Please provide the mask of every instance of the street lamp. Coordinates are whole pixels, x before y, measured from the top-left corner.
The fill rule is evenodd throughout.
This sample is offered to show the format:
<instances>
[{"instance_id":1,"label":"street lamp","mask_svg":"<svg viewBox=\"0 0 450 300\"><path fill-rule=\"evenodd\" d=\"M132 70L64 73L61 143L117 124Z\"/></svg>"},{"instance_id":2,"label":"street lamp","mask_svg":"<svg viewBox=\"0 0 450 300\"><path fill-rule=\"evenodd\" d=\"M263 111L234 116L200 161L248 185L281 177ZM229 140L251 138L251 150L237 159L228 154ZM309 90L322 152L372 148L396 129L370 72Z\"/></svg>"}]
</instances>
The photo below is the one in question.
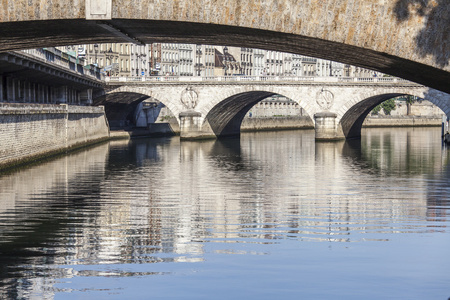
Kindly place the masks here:
<instances>
[{"instance_id":1,"label":"street lamp","mask_svg":"<svg viewBox=\"0 0 450 300\"><path fill-rule=\"evenodd\" d=\"M111 48L106 52L105 51L105 56L106 60L109 60L110 64L110 66L108 66L106 62L106 64L107 66L104 67L109 67L111 68L109 72L109 75L113 75L111 74L113 69L113 67L112 69L113 63L114 54Z\"/></svg>"},{"instance_id":2,"label":"street lamp","mask_svg":"<svg viewBox=\"0 0 450 300\"><path fill-rule=\"evenodd\" d=\"M140 62L141 58L146 56L146 55L142 53L140 54L136 54L136 59L137 65L136 72L136 76L139 76L140 64Z\"/></svg>"},{"instance_id":3,"label":"street lamp","mask_svg":"<svg viewBox=\"0 0 450 300\"><path fill-rule=\"evenodd\" d=\"M227 71L228 67L227 62L227 56L224 55L224 61L223 59L224 65L224 76L227 76Z\"/></svg>"},{"instance_id":4,"label":"street lamp","mask_svg":"<svg viewBox=\"0 0 450 300\"><path fill-rule=\"evenodd\" d=\"M197 45L196 47L197 63L197 75L200 76L201 76L201 57L202 53L201 49L201 45Z\"/></svg>"},{"instance_id":5,"label":"street lamp","mask_svg":"<svg viewBox=\"0 0 450 300\"><path fill-rule=\"evenodd\" d=\"M97 55L99 47L99 46L98 44L94 44L95 59L95 65L98 66L97 59Z\"/></svg>"}]
</instances>

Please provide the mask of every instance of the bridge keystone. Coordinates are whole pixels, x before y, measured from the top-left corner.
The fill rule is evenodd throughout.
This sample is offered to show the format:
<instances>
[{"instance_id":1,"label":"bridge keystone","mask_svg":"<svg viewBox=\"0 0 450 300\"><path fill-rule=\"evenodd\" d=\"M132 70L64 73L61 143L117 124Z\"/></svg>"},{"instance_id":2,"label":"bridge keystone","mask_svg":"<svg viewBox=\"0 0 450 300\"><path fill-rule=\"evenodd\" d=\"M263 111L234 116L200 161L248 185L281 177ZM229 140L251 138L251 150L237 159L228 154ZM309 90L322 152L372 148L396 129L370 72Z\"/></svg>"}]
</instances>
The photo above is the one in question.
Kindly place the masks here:
<instances>
[{"instance_id":1,"label":"bridge keystone","mask_svg":"<svg viewBox=\"0 0 450 300\"><path fill-rule=\"evenodd\" d=\"M112 18L112 0L86 0L85 4L86 20L111 20Z\"/></svg>"}]
</instances>

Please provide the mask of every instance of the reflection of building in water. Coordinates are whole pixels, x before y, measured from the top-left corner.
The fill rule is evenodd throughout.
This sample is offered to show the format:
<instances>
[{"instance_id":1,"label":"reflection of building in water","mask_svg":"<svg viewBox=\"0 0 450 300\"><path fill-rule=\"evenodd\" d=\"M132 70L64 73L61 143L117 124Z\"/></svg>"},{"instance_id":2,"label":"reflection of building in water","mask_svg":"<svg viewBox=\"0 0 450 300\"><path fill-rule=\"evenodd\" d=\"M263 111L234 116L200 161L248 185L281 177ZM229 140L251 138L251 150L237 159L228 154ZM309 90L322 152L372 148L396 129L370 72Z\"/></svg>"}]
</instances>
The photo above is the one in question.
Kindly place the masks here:
<instances>
[{"instance_id":1,"label":"reflection of building in water","mask_svg":"<svg viewBox=\"0 0 450 300\"><path fill-rule=\"evenodd\" d=\"M0 245L2 256L12 259L0 261L0 267L4 272L0 278L0 284L4 284L4 289L0 289L0 299L12 299L12 295L18 295L17 299L52 299L55 292L55 278L69 278L73 276L69 268L49 267L49 265L63 265L76 256L77 248L76 240L77 226L82 225L77 218L77 208L82 209L85 203L76 196L87 192L95 199L98 183L105 177L105 164L109 149L109 145L103 144L86 151L74 153L33 166L13 172L7 176L0 177L0 236ZM8 272L13 272L14 276L10 276ZM38 274L46 274L45 278ZM19 234L15 231L20 227Z\"/></svg>"},{"instance_id":2,"label":"reflection of building in water","mask_svg":"<svg viewBox=\"0 0 450 300\"><path fill-rule=\"evenodd\" d=\"M228 162L226 155L217 156L210 164L205 164L198 153L199 149L195 147L182 157L189 157L193 169L187 174L183 172L182 178L190 178L183 186L195 187L200 182L214 182L213 192L207 194L207 198L199 200L198 205L211 216L211 238L231 240L247 237L269 239L289 236L297 238L330 239L326 235L334 235L333 240L342 240L339 235L347 235L352 231L369 232L378 231L395 232L399 230L389 226L372 226L373 220L377 218L394 219L398 216L417 216L422 219L426 213L426 208L423 204L415 207L405 206L404 202L407 198L413 203L423 203L423 194L410 195L402 191L392 191L392 198L382 200L382 204L372 199L373 195L367 195L360 192L367 184L372 185L389 186L388 179L374 177L369 174L345 183L337 180L342 177L354 178L351 173L355 171L341 160L342 152L342 144L317 144L315 148L313 143L307 142L312 136L301 139L277 140L277 133L267 133L268 143L251 142L253 134L248 134L242 146L242 161L236 162L230 157ZM220 182L228 182L233 178L239 178L243 171L249 176L248 180L238 181L232 186L221 186ZM289 159L301 148L303 159L295 161ZM297 174L302 180L298 181L286 174ZM282 231L282 227L297 228L299 230ZM299 143L313 147L308 152L308 147L299 147ZM192 188L192 196L203 193L199 192ZM183 199L191 199L185 190ZM263 193L248 193L260 189ZM278 186L283 186L285 190L279 190ZM286 186L292 187L286 190Z\"/></svg>"},{"instance_id":3,"label":"reflection of building in water","mask_svg":"<svg viewBox=\"0 0 450 300\"><path fill-rule=\"evenodd\" d=\"M431 179L427 181L427 217L429 221L436 222L431 224L430 227L436 227L436 231L441 230L438 228L445 228L448 220L450 203L449 194L450 196L450 186L449 182L450 174L450 151L444 151L447 149L443 149L443 153L441 157L441 164L442 168L440 172L436 172L434 176L431 176Z\"/></svg>"},{"instance_id":4,"label":"reflection of building in water","mask_svg":"<svg viewBox=\"0 0 450 300\"><path fill-rule=\"evenodd\" d=\"M39 172L33 168L17 173L17 177L1 178L0 185L10 190L20 186L21 180L40 174L46 178L37 180L35 184L43 184L45 190L29 187L32 198L20 193L21 201L9 206L15 207L20 221L30 218L30 214L19 209L22 204L26 209L47 212L47 220L58 219L62 224L51 234L46 249L41 245L35 251L47 251L26 261L30 268L22 272L24 280L19 290L37 295L43 291L54 291L52 278L69 278L73 276L85 276L128 275L128 267L113 270L100 266L96 268L65 268L59 266L79 264L85 265L201 261L206 250L205 242L224 242L213 247L228 254L237 248L235 243L270 243L274 239L288 239L342 242L382 238L390 234L415 229L412 221L427 220L439 204L433 202L449 189L442 181L435 187L413 179L429 172L442 171L441 149L423 146L439 137L426 130L407 131L387 129L367 132L357 147L346 142L332 143L314 143L314 132L298 131L282 134L275 132L243 134L240 140L181 143L176 139L159 141L137 140L129 142L121 141L79 153L77 159L72 162L72 156L62 159L61 166L54 165L55 174L44 168ZM49 279L39 279L44 266L50 266L45 273ZM56 190L51 182L60 182Z\"/></svg>"}]
</instances>

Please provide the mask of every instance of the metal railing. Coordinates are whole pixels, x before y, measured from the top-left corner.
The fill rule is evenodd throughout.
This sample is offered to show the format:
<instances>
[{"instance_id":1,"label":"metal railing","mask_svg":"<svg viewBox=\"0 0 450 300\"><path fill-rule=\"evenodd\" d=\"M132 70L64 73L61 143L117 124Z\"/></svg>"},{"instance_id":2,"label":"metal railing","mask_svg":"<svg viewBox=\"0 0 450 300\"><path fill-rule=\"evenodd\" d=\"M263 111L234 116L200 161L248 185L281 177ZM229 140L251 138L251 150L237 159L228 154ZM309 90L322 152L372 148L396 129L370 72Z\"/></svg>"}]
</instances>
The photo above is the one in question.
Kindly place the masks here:
<instances>
[{"instance_id":1,"label":"metal railing","mask_svg":"<svg viewBox=\"0 0 450 300\"><path fill-rule=\"evenodd\" d=\"M84 75L99 80L103 79L102 75L99 68L91 64L88 69L84 64L84 61L78 59L72 56L66 55L68 54L60 51L60 50L53 48L49 49L40 48L36 49L33 49L17 51L12 52L18 54L27 56L39 60L43 62L51 65L55 65L67 70L74 72L80 75Z\"/></svg>"}]
</instances>

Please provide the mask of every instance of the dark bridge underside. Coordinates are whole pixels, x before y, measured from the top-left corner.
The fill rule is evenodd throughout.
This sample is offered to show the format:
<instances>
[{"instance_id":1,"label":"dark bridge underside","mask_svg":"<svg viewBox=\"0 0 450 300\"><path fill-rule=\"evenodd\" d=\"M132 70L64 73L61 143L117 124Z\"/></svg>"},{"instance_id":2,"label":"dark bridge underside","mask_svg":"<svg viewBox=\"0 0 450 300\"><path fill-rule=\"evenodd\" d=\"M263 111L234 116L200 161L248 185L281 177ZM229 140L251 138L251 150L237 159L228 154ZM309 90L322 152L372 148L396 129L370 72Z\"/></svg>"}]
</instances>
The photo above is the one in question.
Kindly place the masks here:
<instances>
[{"instance_id":1,"label":"dark bridge underside","mask_svg":"<svg viewBox=\"0 0 450 300\"><path fill-rule=\"evenodd\" d=\"M133 115L139 103L149 98L148 96L140 94L134 93L115 93L113 94L107 94L100 97L94 99L94 105L103 105L105 108L105 113L111 128L120 127L124 127L119 124L126 124L126 121L129 121L131 125L133 121Z\"/></svg>"},{"instance_id":2,"label":"dark bridge underside","mask_svg":"<svg viewBox=\"0 0 450 300\"><path fill-rule=\"evenodd\" d=\"M246 28L211 24L189 23L169 21L115 19L107 22L108 23L144 43L162 42L167 43L190 43L247 47L294 53L337 61L382 72L407 79L445 92L450 93L450 72L376 51L319 39L284 33ZM65 45L116 42L126 42L121 36L101 27L94 21L89 21L81 19L73 20L60 20L13 22L0 23L0 51Z\"/></svg>"},{"instance_id":3,"label":"dark bridge underside","mask_svg":"<svg viewBox=\"0 0 450 300\"><path fill-rule=\"evenodd\" d=\"M340 124L341 124L344 135L347 139L355 139L361 137L361 131L362 125L367 115L379 104L389 99L399 96L404 95L402 94L391 93L393 94L385 94L371 97L364 100L360 102L348 110L341 120Z\"/></svg>"},{"instance_id":4,"label":"dark bridge underside","mask_svg":"<svg viewBox=\"0 0 450 300\"><path fill-rule=\"evenodd\" d=\"M213 107L206 117L206 119L209 123L213 131L217 137L232 136L239 135L242 121L246 114L255 104L264 99L273 95L274 93L258 91L256 92L248 92L235 95L228 98Z\"/></svg>"}]
</instances>

